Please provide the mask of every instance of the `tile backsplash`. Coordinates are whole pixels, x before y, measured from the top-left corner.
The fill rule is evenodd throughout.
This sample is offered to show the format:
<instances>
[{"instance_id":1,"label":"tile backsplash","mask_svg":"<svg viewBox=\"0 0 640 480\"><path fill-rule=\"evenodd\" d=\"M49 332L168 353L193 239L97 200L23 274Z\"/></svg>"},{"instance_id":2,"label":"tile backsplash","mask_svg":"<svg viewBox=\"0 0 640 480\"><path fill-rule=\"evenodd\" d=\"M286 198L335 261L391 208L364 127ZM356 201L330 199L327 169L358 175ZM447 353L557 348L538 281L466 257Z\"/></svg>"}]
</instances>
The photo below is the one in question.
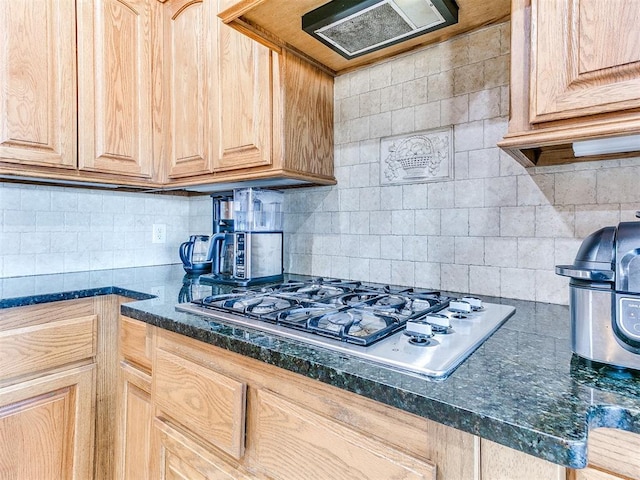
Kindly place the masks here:
<instances>
[{"instance_id":1,"label":"tile backsplash","mask_svg":"<svg viewBox=\"0 0 640 480\"><path fill-rule=\"evenodd\" d=\"M185 197L41 186L0 183L0 277L8 277L140 266L162 265L179 262L178 248L191 232L211 234L211 201L209 197ZM152 224L166 224L166 244L152 244Z\"/></svg>"},{"instance_id":2,"label":"tile backsplash","mask_svg":"<svg viewBox=\"0 0 640 480\"><path fill-rule=\"evenodd\" d=\"M292 272L425 287L554 303L568 303L568 279L554 275L554 265L572 262L583 237L604 226L634 219L635 210L640 207L640 193L636 180L640 175L640 158L526 169L495 146L507 130L508 115L509 23L493 26L336 78L335 93L336 186L287 191L285 270ZM447 126L454 126L454 177L450 181L382 186L380 140L385 137Z\"/></svg>"}]
</instances>

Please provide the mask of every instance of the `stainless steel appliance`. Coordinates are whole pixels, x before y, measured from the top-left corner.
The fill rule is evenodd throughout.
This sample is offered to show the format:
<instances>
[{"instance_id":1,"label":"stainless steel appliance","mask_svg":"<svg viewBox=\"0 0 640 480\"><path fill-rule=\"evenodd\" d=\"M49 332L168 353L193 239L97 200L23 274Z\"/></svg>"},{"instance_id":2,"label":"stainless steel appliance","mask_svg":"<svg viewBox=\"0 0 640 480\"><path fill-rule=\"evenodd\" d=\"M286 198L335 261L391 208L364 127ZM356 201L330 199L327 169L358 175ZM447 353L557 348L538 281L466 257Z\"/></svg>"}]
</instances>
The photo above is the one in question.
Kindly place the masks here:
<instances>
[{"instance_id":1,"label":"stainless steel appliance","mask_svg":"<svg viewBox=\"0 0 640 480\"><path fill-rule=\"evenodd\" d=\"M243 231L230 233L216 234L213 238L212 252L214 252L212 273L201 277L201 282L219 283L245 286L260 283L283 281L283 232L249 232Z\"/></svg>"},{"instance_id":2,"label":"stainless steel appliance","mask_svg":"<svg viewBox=\"0 0 640 480\"><path fill-rule=\"evenodd\" d=\"M214 295L175 306L179 310L211 317L217 321L239 324L335 351L423 377L445 378L506 320L516 311L514 307L483 302L475 297L452 298L435 291L365 284L334 279L316 279L303 282L289 282L237 290L228 294Z\"/></svg>"},{"instance_id":3,"label":"stainless steel appliance","mask_svg":"<svg viewBox=\"0 0 640 480\"><path fill-rule=\"evenodd\" d=\"M609 226L596 231L584 239L572 265L556 265L556 274L570 277L570 297L569 295L572 339L572 350L579 356L587 360L623 368L640 369L640 222L620 222L617 227Z\"/></svg>"}]
</instances>

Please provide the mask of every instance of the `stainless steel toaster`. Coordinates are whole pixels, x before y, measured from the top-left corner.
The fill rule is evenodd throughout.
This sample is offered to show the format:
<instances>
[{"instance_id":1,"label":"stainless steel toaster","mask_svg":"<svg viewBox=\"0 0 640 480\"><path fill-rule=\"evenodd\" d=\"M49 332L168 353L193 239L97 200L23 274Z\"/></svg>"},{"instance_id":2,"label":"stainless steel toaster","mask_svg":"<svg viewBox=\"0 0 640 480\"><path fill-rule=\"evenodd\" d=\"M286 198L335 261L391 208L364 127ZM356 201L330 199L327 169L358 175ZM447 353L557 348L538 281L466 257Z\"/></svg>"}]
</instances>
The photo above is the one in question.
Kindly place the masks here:
<instances>
[{"instance_id":1,"label":"stainless steel toaster","mask_svg":"<svg viewBox=\"0 0 640 480\"><path fill-rule=\"evenodd\" d=\"M570 293L571 339L572 349L578 356L591 361L615 366L640 370L640 222L620 222L617 227L605 227L593 233L584 239L572 265L556 265L556 274L570 277Z\"/></svg>"}]
</instances>

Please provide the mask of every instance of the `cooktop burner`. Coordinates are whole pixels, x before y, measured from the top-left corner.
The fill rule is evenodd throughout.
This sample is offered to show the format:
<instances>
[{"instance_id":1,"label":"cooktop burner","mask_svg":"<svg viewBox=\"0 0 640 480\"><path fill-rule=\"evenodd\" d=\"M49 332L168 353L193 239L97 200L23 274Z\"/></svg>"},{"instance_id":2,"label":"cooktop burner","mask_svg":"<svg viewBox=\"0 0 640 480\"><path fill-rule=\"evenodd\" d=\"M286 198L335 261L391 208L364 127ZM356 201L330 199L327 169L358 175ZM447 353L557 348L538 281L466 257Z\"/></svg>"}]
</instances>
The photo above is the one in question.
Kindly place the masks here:
<instances>
[{"instance_id":1,"label":"cooktop burner","mask_svg":"<svg viewBox=\"0 0 640 480\"><path fill-rule=\"evenodd\" d=\"M484 303L476 297L453 298L436 291L378 285L369 285L358 282L319 278L304 282L290 282L238 290L228 294L214 295L175 306L179 310L204 315L219 320L243 325L330 349L419 375L440 378L446 377L515 311L514 307Z\"/></svg>"}]
</instances>

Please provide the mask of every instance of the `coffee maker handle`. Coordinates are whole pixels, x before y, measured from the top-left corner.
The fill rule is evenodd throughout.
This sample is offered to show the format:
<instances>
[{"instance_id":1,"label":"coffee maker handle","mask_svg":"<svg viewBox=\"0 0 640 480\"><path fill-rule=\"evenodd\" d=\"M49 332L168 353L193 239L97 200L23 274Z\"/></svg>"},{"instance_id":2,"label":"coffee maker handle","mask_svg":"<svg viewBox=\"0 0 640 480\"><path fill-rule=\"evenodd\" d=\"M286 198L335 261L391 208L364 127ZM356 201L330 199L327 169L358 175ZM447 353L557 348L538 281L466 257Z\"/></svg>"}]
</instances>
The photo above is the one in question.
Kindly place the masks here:
<instances>
[{"instance_id":1,"label":"coffee maker handle","mask_svg":"<svg viewBox=\"0 0 640 480\"><path fill-rule=\"evenodd\" d=\"M193 241L189 241L181 244L179 248L179 252L180 258L183 263L187 268L191 268L192 264L190 258L191 260L191 252L193 248L194 243Z\"/></svg>"},{"instance_id":2,"label":"coffee maker handle","mask_svg":"<svg viewBox=\"0 0 640 480\"><path fill-rule=\"evenodd\" d=\"M210 240L209 251L207 257L208 261L212 261L212 271L213 275L220 275L220 249L217 244L222 244L226 236L226 233L219 233L212 236Z\"/></svg>"}]
</instances>

